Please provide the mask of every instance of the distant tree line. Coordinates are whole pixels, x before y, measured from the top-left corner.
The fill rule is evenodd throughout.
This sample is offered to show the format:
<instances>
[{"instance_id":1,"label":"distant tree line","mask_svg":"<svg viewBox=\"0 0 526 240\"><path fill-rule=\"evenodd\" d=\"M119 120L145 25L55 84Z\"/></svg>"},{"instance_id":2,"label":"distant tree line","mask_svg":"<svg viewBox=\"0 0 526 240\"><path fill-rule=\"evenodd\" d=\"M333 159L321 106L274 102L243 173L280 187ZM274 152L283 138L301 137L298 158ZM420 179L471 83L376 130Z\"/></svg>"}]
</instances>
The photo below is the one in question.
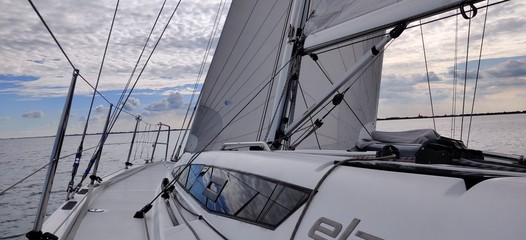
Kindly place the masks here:
<instances>
[{"instance_id":1,"label":"distant tree line","mask_svg":"<svg viewBox=\"0 0 526 240\"><path fill-rule=\"evenodd\" d=\"M497 115L518 114L526 113L526 110L522 111L513 111L509 112L507 111L499 112L483 113L465 114L449 115L445 114L440 116L435 116L435 118L446 118L453 117L471 116L476 116ZM412 119L429 118L433 118L433 116L426 116L419 114L418 116L408 117L392 117L380 118L376 119L379 121L386 120L397 120Z\"/></svg>"}]
</instances>

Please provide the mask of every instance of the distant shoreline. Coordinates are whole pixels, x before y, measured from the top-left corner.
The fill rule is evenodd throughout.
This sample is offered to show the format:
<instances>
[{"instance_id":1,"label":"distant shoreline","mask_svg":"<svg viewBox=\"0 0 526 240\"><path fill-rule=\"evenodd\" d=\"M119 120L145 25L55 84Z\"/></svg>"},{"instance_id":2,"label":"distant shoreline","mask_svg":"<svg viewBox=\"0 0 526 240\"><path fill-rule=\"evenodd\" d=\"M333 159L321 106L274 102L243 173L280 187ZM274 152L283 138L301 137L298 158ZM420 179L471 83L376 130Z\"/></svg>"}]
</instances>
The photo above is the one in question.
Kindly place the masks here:
<instances>
[{"instance_id":1,"label":"distant shoreline","mask_svg":"<svg viewBox=\"0 0 526 240\"><path fill-rule=\"evenodd\" d=\"M508 111L501 112L481 113L468 114L448 115L435 116L434 118L443 118L460 117L465 116L463 117L476 116L480 116L501 115L521 114L525 114L526 110L524 111L518 111L506 112ZM419 116L407 117L395 117L377 118L378 121L399 120L418 119L429 118L433 118L433 116L429 116L417 115Z\"/></svg>"}]
</instances>

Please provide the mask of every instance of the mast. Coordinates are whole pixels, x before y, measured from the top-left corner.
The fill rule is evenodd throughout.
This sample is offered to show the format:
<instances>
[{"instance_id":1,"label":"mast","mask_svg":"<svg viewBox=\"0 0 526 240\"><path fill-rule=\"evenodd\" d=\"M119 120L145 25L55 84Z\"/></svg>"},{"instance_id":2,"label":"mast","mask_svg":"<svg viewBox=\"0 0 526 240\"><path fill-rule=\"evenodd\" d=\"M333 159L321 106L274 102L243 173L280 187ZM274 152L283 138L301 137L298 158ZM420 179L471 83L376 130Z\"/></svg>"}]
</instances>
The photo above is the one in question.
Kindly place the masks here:
<instances>
[{"instance_id":1,"label":"mast","mask_svg":"<svg viewBox=\"0 0 526 240\"><path fill-rule=\"evenodd\" d=\"M295 99L295 90L297 87L297 81L299 73L299 67L301 63L301 57L299 53L302 48L302 42L300 38L302 34L302 29L305 22L304 15L304 7L309 4L306 1L296 0L293 4L289 29L288 41L284 48L282 64L289 64L289 70L281 72L278 79L278 83L276 87L276 96L274 100L274 104L273 111L275 114L272 120L271 126L266 141L272 144L272 148L276 149L280 147L284 129L287 122L292 119L287 119L286 115L288 103L291 99ZM294 112L293 104L291 104L291 111ZM292 113L288 115L292 118Z\"/></svg>"}]
</instances>

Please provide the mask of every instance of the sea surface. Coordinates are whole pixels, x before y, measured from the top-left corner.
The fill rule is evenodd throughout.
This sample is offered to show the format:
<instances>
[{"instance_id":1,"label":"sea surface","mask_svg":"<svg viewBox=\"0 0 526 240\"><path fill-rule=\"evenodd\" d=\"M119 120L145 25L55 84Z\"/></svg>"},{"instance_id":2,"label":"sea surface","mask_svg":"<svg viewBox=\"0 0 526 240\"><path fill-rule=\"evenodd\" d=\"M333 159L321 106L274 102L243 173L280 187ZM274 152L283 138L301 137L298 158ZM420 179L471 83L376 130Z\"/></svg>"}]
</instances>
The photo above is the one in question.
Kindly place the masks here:
<instances>
[{"instance_id":1,"label":"sea surface","mask_svg":"<svg viewBox=\"0 0 526 240\"><path fill-rule=\"evenodd\" d=\"M523 155L526 154L526 114L479 116L473 117L468 142L467 138L470 118L464 118L464 127L462 133L462 138L469 148L482 149L489 151ZM47 168L45 168L0 196L0 239L25 239L24 235L32 229ZM54 140L53 136L41 138L0 139L0 192L42 167L48 164ZM80 141L80 136L68 136L65 140L59 163L50 201L47 211L48 215L60 206L65 199L67 184L71 178L72 163L75 157L70 155L75 152ZM99 167L99 176L105 176L124 167L124 163L127 158L132 134L116 134L109 137L105 146ZM400 131L421 128L434 128L433 119L406 119L398 120L379 121L376 129L384 131ZM132 152L131 161L137 164L142 164L143 160L134 160L148 158L152 153L151 146L155 138L155 134L142 134L137 137L136 142L140 142ZM452 118L439 118L435 120L436 129L442 136L460 139L462 118L456 117L453 125ZM85 151L74 183L78 183L80 177L84 171L93 151ZM84 149L95 146L100 139L99 135L91 135L86 137ZM154 157L155 161L164 160L165 150L165 145L158 145ZM169 158L179 133L175 132L170 135ZM158 142L166 142L166 134L161 134ZM84 181L84 187L89 179Z\"/></svg>"},{"instance_id":2,"label":"sea surface","mask_svg":"<svg viewBox=\"0 0 526 240\"><path fill-rule=\"evenodd\" d=\"M0 239L26 239L24 234L32 229L40 198L47 169L46 167L0 196ZM55 138L51 137L37 138L0 139L0 191L1 191L48 164ZM47 217L62 204L66 197L66 190L72 174L72 167L74 156L80 142L81 136L66 136L64 141L47 211ZM132 134L112 134L108 138L104 147L97 173L102 178L124 167L128 156ZM155 141L156 133L147 133L143 134L137 134L130 161L135 164L144 164L143 159L151 158L153 141ZM93 153L93 148L83 153L75 180L75 185L79 182ZM100 135L87 135L84 144L84 150L95 147L100 139ZM158 144L154 156L154 161L160 161L164 160L166 149L164 144ZM179 132L171 132L170 137L170 143L168 155L169 160ZM160 133L158 143L166 143L166 133ZM83 187L90 182L89 176L83 181Z\"/></svg>"},{"instance_id":3,"label":"sea surface","mask_svg":"<svg viewBox=\"0 0 526 240\"><path fill-rule=\"evenodd\" d=\"M493 152L523 155L526 155L526 114L509 114L505 115L489 115L473 116L471 122L469 117L464 117L462 122L462 117L450 118L435 118L435 125L432 118L428 118L378 121L377 130L382 131L400 131L423 128L435 129L441 136L457 139L462 139L465 144L470 148ZM471 123L471 131L469 129L470 121ZM463 121L464 127L461 126Z\"/></svg>"}]
</instances>

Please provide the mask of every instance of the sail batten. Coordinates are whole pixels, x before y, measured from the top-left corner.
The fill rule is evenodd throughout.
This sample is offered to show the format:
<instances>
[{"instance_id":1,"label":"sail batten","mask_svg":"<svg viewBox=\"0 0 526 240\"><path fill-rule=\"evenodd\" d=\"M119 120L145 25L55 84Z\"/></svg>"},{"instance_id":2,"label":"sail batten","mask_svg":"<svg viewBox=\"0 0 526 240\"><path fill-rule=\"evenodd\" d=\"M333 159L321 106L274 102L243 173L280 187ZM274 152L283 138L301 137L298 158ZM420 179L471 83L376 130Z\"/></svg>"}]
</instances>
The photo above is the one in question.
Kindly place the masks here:
<instances>
[{"instance_id":1,"label":"sail batten","mask_svg":"<svg viewBox=\"0 0 526 240\"><path fill-rule=\"evenodd\" d=\"M314 11L307 23L305 29L306 38L304 47L307 52L313 51L346 41L360 37L373 32L387 29L395 26L401 23L406 23L434 15L453 9L460 7L464 4L466 4L466 0L390 0L386 1L374 0L365 0L341 1L341 0L323 4L326 1L321 1L319 8ZM478 2L478 0L469 2Z\"/></svg>"}]
</instances>

